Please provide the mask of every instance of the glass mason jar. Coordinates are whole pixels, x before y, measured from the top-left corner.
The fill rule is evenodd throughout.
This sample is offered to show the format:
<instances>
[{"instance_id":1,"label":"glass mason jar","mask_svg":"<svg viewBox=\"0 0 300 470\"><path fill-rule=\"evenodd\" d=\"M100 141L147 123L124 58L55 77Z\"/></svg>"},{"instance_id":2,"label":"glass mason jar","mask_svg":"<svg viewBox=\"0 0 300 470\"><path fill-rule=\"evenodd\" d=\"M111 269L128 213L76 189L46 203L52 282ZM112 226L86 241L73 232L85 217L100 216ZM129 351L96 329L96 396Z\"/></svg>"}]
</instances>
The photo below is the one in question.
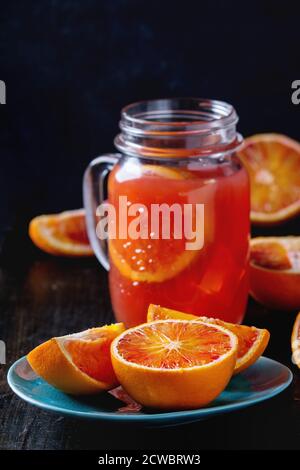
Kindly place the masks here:
<instances>
[{"instance_id":1,"label":"glass mason jar","mask_svg":"<svg viewBox=\"0 0 300 470\"><path fill-rule=\"evenodd\" d=\"M109 272L110 295L116 319L124 322L129 327L146 321L147 310L150 303L189 313L219 318L228 321L238 323L243 319L248 293L249 219L250 204L248 175L236 155L237 148L241 145L242 137L236 132L237 114L232 106L221 101L187 98L146 101L132 104L122 110L120 126L121 131L114 141L120 153L101 156L91 162L84 175L84 201L89 239L99 261ZM105 200L115 209L115 218L110 227L108 243L97 235L97 225L100 221L95 209ZM182 227L187 219L187 212L190 217L190 228L186 233ZM128 228L131 223L136 230L129 234ZM152 224L154 216L153 207L155 207L156 225ZM156 224L161 220L161 226Z\"/></svg>"}]
</instances>

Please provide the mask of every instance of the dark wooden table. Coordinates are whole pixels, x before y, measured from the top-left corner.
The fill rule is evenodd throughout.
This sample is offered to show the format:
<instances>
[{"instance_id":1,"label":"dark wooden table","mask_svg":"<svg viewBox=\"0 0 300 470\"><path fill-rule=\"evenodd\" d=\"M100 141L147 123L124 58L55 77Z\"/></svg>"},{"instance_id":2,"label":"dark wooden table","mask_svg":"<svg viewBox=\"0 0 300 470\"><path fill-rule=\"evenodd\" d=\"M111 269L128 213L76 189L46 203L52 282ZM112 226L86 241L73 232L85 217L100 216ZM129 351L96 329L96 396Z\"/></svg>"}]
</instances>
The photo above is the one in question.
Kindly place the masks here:
<instances>
[{"instance_id":1,"label":"dark wooden table","mask_svg":"<svg viewBox=\"0 0 300 470\"><path fill-rule=\"evenodd\" d=\"M300 372L291 362L290 335L295 313L269 311L250 300L245 323L270 328L271 340L266 355L284 363L293 370L294 378L292 385L280 395L257 406L206 421L172 428L153 429L86 421L77 421L42 411L22 401L11 392L6 381L7 368L19 357L25 354L39 343L51 337L82 330L92 326L110 322L113 318L108 293L107 275L94 259L82 260L57 259L43 254L33 247L26 234L26 224L17 224L15 229L8 231L2 239L0 274L0 338L7 344L7 365L0 367L0 449L96 449L100 450L121 449L155 449L159 450L182 449L300 449Z\"/></svg>"}]
</instances>

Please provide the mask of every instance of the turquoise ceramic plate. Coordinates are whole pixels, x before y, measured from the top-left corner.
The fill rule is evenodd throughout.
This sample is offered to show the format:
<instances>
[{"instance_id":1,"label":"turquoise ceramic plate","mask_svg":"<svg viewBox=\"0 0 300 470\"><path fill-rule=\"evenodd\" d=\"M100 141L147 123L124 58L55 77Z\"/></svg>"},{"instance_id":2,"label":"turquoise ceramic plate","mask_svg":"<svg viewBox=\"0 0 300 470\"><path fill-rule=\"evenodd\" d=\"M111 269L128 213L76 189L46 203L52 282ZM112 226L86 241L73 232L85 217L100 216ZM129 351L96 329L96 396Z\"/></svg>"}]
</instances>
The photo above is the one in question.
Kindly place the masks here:
<instances>
[{"instance_id":1,"label":"turquoise ceramic plate","mask_svg":"<svg viewBox=\"0 0 300 470\"><path fill-rule=\"evenodd\" d=\"M62 393L50 386L43 380L29 373L26 367L27 362L25 358L20 359L12 365L8 373L8 382L13 391L21 398L31 404L46 410L78 418L134 423L138 422L152 426L175 425L209 418L219 414L226 413L247 407L268 399L282 392L292 382L292 373L287 367L271 359L261 357L256 363L247 370L232 379L224 392L208 406L200 409L185 411L167 412L143 410L137 413L120 412L121 402L106 392L94 397L75 398Z\"/></svg>"}]
</instances>

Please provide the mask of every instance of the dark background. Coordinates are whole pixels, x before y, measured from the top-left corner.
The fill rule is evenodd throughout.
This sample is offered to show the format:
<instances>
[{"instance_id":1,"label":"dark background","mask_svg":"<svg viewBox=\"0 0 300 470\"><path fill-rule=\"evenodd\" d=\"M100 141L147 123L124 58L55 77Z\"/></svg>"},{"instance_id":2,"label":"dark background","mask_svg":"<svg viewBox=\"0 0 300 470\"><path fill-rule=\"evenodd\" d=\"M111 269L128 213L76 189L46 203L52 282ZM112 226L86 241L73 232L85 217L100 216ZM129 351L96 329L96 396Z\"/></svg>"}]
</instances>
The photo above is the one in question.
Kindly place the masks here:
<instances>
[{"instance_id":1,"label":"dark background","mask_svg":"<svg viewBox=\"0 0 300 470\"><path fill-rule=\"evenodd\" d=\"M293 386L276 398L253 408L205 422L179 428L143 430L76 421L44 412L25 403L13 395L6 382L7 367L15 360L46 339L112 320L106 274L95 259L80 261L53 258L34 248L27 235L28 220L38 214L82 207L81 183L83 171L91 159L100 154L113 150L113 138L117 134L120 109L128 103L142 99L185 95L222 99L234 104L240 117L239 131L246 136L259 132L280 132L300 140L300 107L291 103L291 82L300 78L300 9L294 1L202 1L72 0L0 1L0 79L7 83L7 104L0 107L0 328L0 338L7 342L8 366L0 368L0 449L181 449L300 449L300 380L297 368L291 364L290 335L295 313L270 311L250 300L245 323L270 328L272 338L266 355L291 367L294 373ZM274 233L299 234L299 218L274 229L263 230L263 234Z\"/></svg>"},{"instance_id":2,"label":"dark background","mask_svg":"<svg viewBox=\"0 0 300 470\"><path fill-rule=\"evenodd\" d=\"M117 134L120 109L127 104L140 99L179 96L197 96L227 100L235 106L240 117L239 130L246 136L258 132L274 131L284 133L300 140L300 106L291 104L291 82L300 77L299 65L300 11L295 2L237 1L201 1L75 0L34 0L18 1L1 1L0 28L0 78L7 84L7 104L0 107L0 176L2 221L9 223L14 218L28 219L36 214L80 207L82 203L81 190L82 174L89 161L98 154L113 150L113 138Z\"/></svg>"}]
</instances>

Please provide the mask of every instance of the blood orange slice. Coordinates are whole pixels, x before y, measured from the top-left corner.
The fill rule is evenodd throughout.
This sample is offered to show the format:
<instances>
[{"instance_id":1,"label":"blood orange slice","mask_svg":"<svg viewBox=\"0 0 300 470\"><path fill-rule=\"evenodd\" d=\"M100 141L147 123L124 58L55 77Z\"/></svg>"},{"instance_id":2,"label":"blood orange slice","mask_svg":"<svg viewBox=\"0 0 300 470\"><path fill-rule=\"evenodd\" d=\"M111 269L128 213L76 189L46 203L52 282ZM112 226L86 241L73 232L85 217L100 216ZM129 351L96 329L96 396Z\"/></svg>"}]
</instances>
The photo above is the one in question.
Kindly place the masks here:
<instances>
[{"instance_id":1,"label":"blood orange slice","mask_svg":"<svg viewBox=\"0 0 300 470\"><path fill-rule=\"evenodd\" d=\"M161 237L161 235L153 232L148 228L147 238L131 239L113 239L109 240L109 254L112 262L123 276L132 281L141 282L162 282L174 277L190 265L198 253L196 250L186 250L185 246L186 242L185 238L176 239L172 237L168 240ZM160 184L164 184L165 179L168 184L168 180L182 180L193 177L189 171L154 165L142 165L138 171L149 177L154 176L153 185ZM114 192L113 181L110 184L110 192ZM128 217L128 226L132 219ZM120 173L117 177L121 178Z\"/></svg>"},{"instance_id":2,"label":"blood orange slice","mask_svg":"<svg viewBox=\"0 0 300 470\"><path fill-rule=\"evenodd\" d=\"M29 228L29 235L35 245L44 251L57 256L70 256L74 257L81 256L92 256L93 252L90 246L86 230L85 221L85 213L83 209L68 211L58 214L42 215L34 218L30 223Z\"/></svg>"},{"instance_id":3,"label":"blood orange slice","mask_svg":"<svg viewBox=\"0 0 300 470\"><path fill-rule=\"evenodd\" d=\"M273 134L261 134L246 138L243 146L238 154L248 171L250 177L251 193L251 220L255 223L263 225L269 225L281 222L292 217L300 212L300 144L286 136L272 133Z\"/></svg>"},{"instance_id":4,"label":"blood orange slice","mask_svg":"<svg viewBox=\"0 0 300 470\"><path fill-rule=\"evenodd\" d=\"M293 361L300 369L300 312L299 312L294 323L291 339L291 345L293 354L292 359L293 357Z\"/></svg>"},{"instance_id":5,"label":"blood orange slice","mask_svg":"<svg viewBox=\"0 0 300 470\"><path fill-rule=\"evenodd\" d=\"M89 329L85 331L66 336L53 338L38 346L27 355L27 359L34 371L46 381L53 386L66 393L77 395L87 394L91 394L112 388L118 383L112 367L110 353L110 345L114 338L124 331L124 327L122 323Z\"/></svg>"},{"instance_id":6,"label":"blood orange slice","mask_svg":"<svg viewBox=\"0 0 300 470\"><path fill-rule=\"evenodd\" d=\"M300 280L300 237L288 236L283 237L259 237L251 239L250 248L250 293L257 301L270 308L285 310L294 310L300 308L300 292L299 288Z\"/></svg>"},{"instance_id":7,"label":"blood orange slice","mask_svg":"<svg viewBox=\"0 0 300 470\"><path fill-rule=\"evenodd\" d=\"M234 334L218 325L214 325L199 321L173 320L164 320L149 323L127 330L114 340L111 347L112 361L116 376L127 393L144 406L169 409L184 409L195 408L206 405L219 395L226 386L230 379L236 362L237 346L237 339Z\"/></svg>"},{"instance_id":8,"label":"blood orange slice","mask_svg":"<svg viewBox=\"0 0 300 470\"><path fill-rule=\"evenodd\" d=\"M229 330L237 336L238 340L237 360L235 365L234 374L236 374L244 370L254 363L263 353L268 343L270 335L267 329L261 329L251 326L233 324L214 318L200 317L151 304L150 305L148 311L147 320L150 321L162 319L172 319L195 320L205 321L205 322L219 325Z\"/></svg>"}]
</instances>

